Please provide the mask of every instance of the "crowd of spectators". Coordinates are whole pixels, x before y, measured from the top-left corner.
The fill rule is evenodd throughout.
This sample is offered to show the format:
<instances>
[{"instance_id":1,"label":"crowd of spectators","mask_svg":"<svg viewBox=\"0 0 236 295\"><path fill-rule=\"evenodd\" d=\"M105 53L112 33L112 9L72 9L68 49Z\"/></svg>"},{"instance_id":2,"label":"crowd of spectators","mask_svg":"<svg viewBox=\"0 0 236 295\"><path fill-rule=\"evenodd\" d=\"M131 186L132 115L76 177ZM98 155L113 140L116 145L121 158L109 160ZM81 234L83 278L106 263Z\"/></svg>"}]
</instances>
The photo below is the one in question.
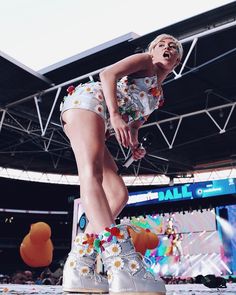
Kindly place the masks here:
<instances>
[{"instance_id":1,"label":"crowd of spectators","mask_svg":"<svg viewBox=\"0 0 236 295\"><path fill-rule=\"evenodd\" d=\"M0 284L27 284L48 285L61 285L62 283L62 267L61 269L60 267L53 272L48 268L45 268L41 273L35 272L28 270L21 271L21 270L17 271L11 275L8 275L0 274Z\"/></svg>"},{"instance_id":2,"label":"crowd of spectators","mask_svg":"<svg viewBox=\"0 0 236 295\"><path fill-rule=\"evenodd\" d=\"M0 274L0 284L26 284L49 285L62 285L62 279L63 271L62 267L58 267L53 273L47 266L43 271L39 273L28 270L22 271L17 271L11 275L6 275ZM195 277L187 277L183 278L183 277L170 276L162 277L166 284L203 284L208 287L211 288L217 287L222 288L227 288L226 283L236 283L236 277L234 276L222 277L218 277L214 275L209 275L205 276L199 275Z\"/></svg>"}]
</instances>

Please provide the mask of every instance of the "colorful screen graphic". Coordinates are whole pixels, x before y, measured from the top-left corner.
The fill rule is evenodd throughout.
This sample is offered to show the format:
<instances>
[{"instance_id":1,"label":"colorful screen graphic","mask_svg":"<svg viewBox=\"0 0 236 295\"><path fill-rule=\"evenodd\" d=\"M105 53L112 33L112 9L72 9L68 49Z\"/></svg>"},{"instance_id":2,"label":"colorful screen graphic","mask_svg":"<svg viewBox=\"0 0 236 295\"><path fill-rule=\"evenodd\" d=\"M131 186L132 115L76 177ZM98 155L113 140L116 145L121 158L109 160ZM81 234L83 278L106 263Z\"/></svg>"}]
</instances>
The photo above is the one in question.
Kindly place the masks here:
<instances>
[{"instance_id":1,"label":"colorful screen graphic","mask_svg":"<svg viewBox=\"0 0 236 295\"><path fill-rule=\"evenodd\" d=\"M193 277L200 274L204 275L211 274L219 275L231 273L229 269L224 261L223 252L222 253L223 244L216 227L216 216L214 210L203 210L203 212L195 211L191 213L185 212L185 214L180 213L160 215L149 215L136 217L132 217L130 221L132 225L152 232L156 234L158 238L158 246L152 249L146 249L145 256L150 270L154 273L164 276L174 276Z\"/></svg>"},{"instance_id":2,"label":"colorful screen graphic","mask_svg":"<svg viewBox=\"0 0 236 295\"><path fill-rule=\"evenodd\" d=\"M156 203L177 201L182 200L200 198L212 197L231 194L236 194L236 182L234 178L229 178L231 179L215 180L195 183L162 188L153 190L131 193L129 195L129 199L128 206L132 205L133 206L139 206L139 205Z\"/></svg>"}]
</instances>

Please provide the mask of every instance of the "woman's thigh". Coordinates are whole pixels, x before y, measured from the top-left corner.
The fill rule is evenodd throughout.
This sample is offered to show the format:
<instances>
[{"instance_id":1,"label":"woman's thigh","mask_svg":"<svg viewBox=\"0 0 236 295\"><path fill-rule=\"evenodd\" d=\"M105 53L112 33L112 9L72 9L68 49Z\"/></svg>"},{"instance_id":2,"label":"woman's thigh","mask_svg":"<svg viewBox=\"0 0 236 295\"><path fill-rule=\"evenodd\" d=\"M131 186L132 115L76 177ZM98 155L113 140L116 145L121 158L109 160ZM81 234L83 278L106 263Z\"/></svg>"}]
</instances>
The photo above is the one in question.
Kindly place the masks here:
<instances>
[{"instance_id":1,"label":"woman's thigh","mask_svg":"<svg viewBox=\"0 0 236 295\"><path fill-rule=\"evenodd\" d=\"M98 169L102 171L103 167L103 163L105 140L105 127L104 120L99 116L95 113L91 111L80 109L71 109L66 111L62 114L62 118L64 123L64 129L65 133L69 139L75 156L78 167L81 171L79 173L87 170L88 169Z\"/></svg>"}]
</instances>

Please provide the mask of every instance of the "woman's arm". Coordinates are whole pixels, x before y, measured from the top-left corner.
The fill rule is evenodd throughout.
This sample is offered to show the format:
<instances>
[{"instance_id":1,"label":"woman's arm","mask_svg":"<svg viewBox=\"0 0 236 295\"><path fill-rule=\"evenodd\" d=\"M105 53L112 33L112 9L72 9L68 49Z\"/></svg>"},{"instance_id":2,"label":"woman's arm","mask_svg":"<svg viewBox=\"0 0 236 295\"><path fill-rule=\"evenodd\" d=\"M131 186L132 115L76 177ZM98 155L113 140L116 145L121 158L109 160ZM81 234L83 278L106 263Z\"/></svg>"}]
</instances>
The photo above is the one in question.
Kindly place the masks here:
<instances>
[{"instance_id":1,"label":"woman's arm","mask_svg":"<svg viewBox=\"0 0 236 295\"><path fill-rule=\"evenodd\" d=\"M100 72L100 78L102 85L103 91L106 101L110 116L118 112L118 108L116 94L116 88L117 80L123 77L133 73L137 73L145 71L151 64L151 58L149 54L145 53L141 53L139 54L135 54L121 60L106 68Z\"/></svg>"},{"instance_id":2,"label":"woman's arm","mask_svg":"<svg viewBox=\"0 0 236 295\"><path fill-rule=\"evenodd\" d=\"M139 129L148 118L150 116L146 115L148 116L143 117L143 119L134 121L129 124L130 128L131 136L131 143L130 147L132 151L133 157L136 161L137 160L145 156L146 152L145 148L139 145L138 134Z\"/></svg>"},{"instance_id":3,"label":"woman's arm","mask_svg":"<svg viewBox=\"0 0 236 295\"><path fill-rule=\"evenodd\" d=\"M135 129L139 129L144 123L145 122L148 120L149 115L145 115L147 116L143 116L141 119L134 121L132 121L129 125L130 127Z\"/></svg>"},{"instance_id":4,"label":"woman's arm","mask_svg":"<svg viewBox=\"0 0 236 295\"><path fill-rule=\"evenodd\" d=\"M116 133L117 140L124 146L126 147L130 146L131 140L131 136L129 127L122 119L119 113L116 94L117 90L117 80L124 76L128 75L132 73L145 73L150 71L151 65L151 58L149 54L145 53L137 54L128 57L110 66L105 69L100 73L100 77L102 85L104 95L110 116L111 123Z\"/></svg>"}]
</instances>

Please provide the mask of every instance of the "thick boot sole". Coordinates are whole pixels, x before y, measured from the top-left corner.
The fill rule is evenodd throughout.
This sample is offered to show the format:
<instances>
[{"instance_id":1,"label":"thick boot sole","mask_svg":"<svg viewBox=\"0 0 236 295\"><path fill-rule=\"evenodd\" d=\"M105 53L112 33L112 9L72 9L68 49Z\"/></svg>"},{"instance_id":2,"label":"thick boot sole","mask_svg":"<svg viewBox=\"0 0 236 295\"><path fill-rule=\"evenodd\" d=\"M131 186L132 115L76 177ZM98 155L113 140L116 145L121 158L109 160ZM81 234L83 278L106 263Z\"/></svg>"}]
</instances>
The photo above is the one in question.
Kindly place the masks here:
<instances>
[{"instance_id":1,"label":"thick boot sole","mask_svg":"<svg viewBox=\"0 0 236 295\"><path fill-rule=\"evenodd\" d=\"M87 294L85 293L90 294L108 294L109 292L110 291L106 291L98 289L93 289L77 288L63 288L63 293L65 294L82 293Z\"/></svg>"},{"instance_id":2,"label":"thick boot sole","mask_svg":"<svg viewBox=\"0 0 236 295\"><path fill-rule=\"evenodd\" d=\"M136 292L111 292L108 294L113 295L141 295L139 294L146 295L166 295L166 293L164 292L141 292L143 291L139 292L135 291Z\"/></svg>"}]
</instances>

